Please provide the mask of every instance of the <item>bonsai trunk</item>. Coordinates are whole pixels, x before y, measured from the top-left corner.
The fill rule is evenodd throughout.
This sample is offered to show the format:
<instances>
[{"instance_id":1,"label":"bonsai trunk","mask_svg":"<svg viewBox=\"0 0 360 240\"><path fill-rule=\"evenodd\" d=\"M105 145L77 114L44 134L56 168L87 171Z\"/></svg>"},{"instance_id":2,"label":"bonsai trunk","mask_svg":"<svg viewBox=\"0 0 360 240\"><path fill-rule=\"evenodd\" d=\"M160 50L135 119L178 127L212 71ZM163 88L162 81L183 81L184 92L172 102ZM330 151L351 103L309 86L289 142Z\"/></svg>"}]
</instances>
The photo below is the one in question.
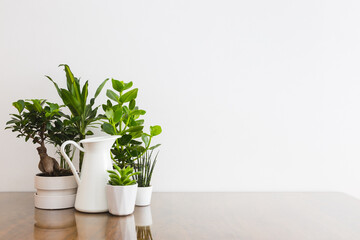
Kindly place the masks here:
<instances>
[{"instance_id":1,"label":"bonsai trunk","mask_svg":"<svg viewBox=\"0 0 360 240\"><path fill-rule=\"evenodd\" d=\"M40 157L40 161L38 165L39 170L46 176L63 176L72 175L71 170L61 169L58 163L55 159L47 155L47 150L44 144L42 143L40 147L37 148L38 153Z\"/></svg>"}]
</instances>

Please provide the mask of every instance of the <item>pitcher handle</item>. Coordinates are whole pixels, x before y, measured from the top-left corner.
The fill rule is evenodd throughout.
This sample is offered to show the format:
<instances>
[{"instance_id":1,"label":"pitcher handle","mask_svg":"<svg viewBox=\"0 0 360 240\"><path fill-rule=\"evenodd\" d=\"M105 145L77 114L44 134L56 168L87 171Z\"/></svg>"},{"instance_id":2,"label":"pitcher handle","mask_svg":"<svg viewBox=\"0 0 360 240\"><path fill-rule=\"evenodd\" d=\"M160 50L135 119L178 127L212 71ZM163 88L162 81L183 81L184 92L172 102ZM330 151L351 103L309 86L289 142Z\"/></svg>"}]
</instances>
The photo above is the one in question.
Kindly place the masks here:
<instances>
[{"instance_id":1,"label":"pitcher handle","mask_svg":"<svg viewBox=\"0 0 360 240\"><path fill-rule=\"evenodd\" d=\"M85 152L85 151L79 144L74 141L70 140L66 141L61 145L61 152L62 156L63 156L70 167L71 170L73 174L78 185L79 187L80 185L80 178L77 172L75 167L70 159L67 155L65 151L65 147L69 144L71 144L73 145L81 151Z\"/></svg>"}]
</instances>

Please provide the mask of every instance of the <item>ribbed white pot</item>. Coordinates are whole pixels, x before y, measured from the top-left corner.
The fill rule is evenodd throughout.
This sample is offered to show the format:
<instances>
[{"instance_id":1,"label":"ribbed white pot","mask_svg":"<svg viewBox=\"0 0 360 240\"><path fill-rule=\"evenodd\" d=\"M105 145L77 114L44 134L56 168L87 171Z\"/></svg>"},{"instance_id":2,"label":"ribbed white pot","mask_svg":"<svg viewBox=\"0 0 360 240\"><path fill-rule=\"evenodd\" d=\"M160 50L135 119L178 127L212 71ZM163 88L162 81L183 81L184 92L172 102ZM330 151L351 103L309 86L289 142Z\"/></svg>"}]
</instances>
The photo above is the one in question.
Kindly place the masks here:
<instances>
[{"instance_id":1,"label":"ribbed white pot","mask_svg":"<svg viewBox=\"0 0 360 240\"><path fill-rule=\"evenodd\" d=\"M107 198L109 210L110 213L114 215L121 215L119 216L132 214L134 211L136 197L137 191L137 184L133 184L135 185L121 186L116 186L108 185L106 186Z\"/></svg>"},{"instance_id":2,"label":"ribbed white pot","mask_svg":"<svg viewBox=\"0 0 360 240\"><path fill-rule=\"evenodd\" d=\"M35 208L46 209L64 209L74 207L75 199L76 198L77 184L74 176L64 176L54 177L38 176L36 175L34 184L37 191L34 195Z\"/></svg>"},{"instance_id":3,"label":"ribbed white pot","mask_svg":"<svg viewBox=\"0 0 360 240\"><path fill-rule=\"evenodd\" d=\"M148 187L138 187L138 189L136 199L136 206L147 206L151 204L152 190L152 186Z\"/></svg>"}]
</instances>

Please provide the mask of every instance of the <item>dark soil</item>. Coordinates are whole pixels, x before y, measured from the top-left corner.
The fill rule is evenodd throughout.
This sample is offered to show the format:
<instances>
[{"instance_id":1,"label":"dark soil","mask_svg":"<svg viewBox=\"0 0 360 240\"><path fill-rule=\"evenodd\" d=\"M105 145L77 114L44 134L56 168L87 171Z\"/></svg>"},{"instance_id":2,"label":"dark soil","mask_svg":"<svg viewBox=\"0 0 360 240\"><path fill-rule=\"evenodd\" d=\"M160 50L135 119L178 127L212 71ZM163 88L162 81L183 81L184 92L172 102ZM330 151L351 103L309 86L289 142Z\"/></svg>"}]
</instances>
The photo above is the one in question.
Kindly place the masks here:
<instances>
[{"instance_id":1,"label":"dark soil","mask_svg":"<svg viewBox=\"0 0 360 240\"><path fill-rule=\"evenodd\" d=\"M58 171L51 173L53 174L45 173L39 173L35 175L37 176L49 177L64 176L69 176L73 175L71 171L72 170L64 169L59 169Z\"/></svg>"}]
</instances>

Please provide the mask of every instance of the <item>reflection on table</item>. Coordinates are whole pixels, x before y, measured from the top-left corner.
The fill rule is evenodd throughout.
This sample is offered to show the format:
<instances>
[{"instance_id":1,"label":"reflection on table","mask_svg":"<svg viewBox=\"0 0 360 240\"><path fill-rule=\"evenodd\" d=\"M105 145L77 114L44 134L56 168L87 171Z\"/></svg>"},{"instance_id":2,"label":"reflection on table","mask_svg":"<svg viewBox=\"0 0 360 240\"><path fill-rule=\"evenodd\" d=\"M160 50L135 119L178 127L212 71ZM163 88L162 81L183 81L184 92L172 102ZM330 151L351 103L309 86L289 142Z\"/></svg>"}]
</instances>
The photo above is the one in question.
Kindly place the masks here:
<instances>
[{"instance_id":1,"label":"reflection on table","mask_svg":"<svg viewBox=\"0 0 360 240\"><path fill-rule=\"evenodd\" d=\"M100 240L104 239L113 239L136 240L136 239L147 240L153 239L151 233L150 227L152 223L151 206L145 207L136 207L133 214L126 216L114 216L108 213L95 214L91 214L79 212L74 209L56 210L49 210L35 209L34 220L35 220L34 229L34 239L38 240L53 239L51 240L62 239L77 239L81 240L96 239ZM88 230L92 228L92 232Z\"/></svg>"}]
</instances>

